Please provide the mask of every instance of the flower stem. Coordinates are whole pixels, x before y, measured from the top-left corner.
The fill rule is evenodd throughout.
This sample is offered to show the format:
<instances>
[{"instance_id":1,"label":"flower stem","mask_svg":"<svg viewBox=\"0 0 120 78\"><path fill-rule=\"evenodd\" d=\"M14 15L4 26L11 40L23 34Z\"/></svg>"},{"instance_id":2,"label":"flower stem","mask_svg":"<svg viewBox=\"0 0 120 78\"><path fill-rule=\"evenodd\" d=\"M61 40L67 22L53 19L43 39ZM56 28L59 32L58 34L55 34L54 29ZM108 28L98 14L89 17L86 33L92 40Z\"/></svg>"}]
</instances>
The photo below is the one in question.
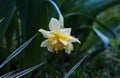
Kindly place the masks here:
<instances>
[{"instance_id":1,"label":"flower stem","mask_svg":"<svg viewBox=\"0 0 120 78\"><path fill-rule=\"evenodd\" d=\"M64 28L64 20L61 12L55 2L51 0L46 0L51 3L56 10L59 15L59 20L63 28Z\"/></svg>"}]
</instances>

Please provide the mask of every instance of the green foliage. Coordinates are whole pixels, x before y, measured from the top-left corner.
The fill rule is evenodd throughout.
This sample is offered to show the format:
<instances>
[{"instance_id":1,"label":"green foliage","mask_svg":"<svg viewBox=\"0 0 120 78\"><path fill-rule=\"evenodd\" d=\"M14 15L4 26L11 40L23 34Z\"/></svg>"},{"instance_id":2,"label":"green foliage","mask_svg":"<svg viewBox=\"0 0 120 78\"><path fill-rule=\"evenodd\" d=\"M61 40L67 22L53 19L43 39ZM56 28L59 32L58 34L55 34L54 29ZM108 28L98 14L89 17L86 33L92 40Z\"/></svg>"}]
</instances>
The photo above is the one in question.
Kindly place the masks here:
<instances>
[{"instance_id":1,"label":"green foliage","mask_svg":"<svg viewBox=\"0 0 120 78\"><path fill-rule=\"evenodd\" d=\"M38 64L46 61L47 62L38 69L38 67L36 71L30 70L32 72L27 75L23 76L23 78L61 78L65 76L72 68L72 73L69 74L69 78L118 78L120 77L119 73L120 73L119 67L120 69L120 13L120 0L66 0L54 0L54 1L58 6L60 10L64 17L65 23L65 27L68 28L72 28L72 33L70 34L74 36L77 38L81 41L81 44L74 43L74 49L69 56L68 54L67 54L63 51L58 52L60 53L55 54L51 53L45 48L41 48L40 45L41 43L44 39L41 33L37 31L41 28L47 30L48 30L48 25L51 18L54 17L58 18L58 15L54 7L48 1L44 0L1 0L0 5L0 64L2 64L5 59L15 51L20 53L11 58L4 64L6 66L1 66L0 70L0 74L1 76L9 72L14 70L19 69L18 72L23 71ZM85 61L79 62L83 59L84 55L89 55L83 60ZM35 34L38 34L38 35L31 40ZM22 44L25 45L20 49L20 48ZM16 51L18 47L20 51ZM27 46L26 49L24 46ZM25 72L23 73L27 73L29 72ZM9 75L8 73L7 76Z\"/></svg>"}]
</instances>

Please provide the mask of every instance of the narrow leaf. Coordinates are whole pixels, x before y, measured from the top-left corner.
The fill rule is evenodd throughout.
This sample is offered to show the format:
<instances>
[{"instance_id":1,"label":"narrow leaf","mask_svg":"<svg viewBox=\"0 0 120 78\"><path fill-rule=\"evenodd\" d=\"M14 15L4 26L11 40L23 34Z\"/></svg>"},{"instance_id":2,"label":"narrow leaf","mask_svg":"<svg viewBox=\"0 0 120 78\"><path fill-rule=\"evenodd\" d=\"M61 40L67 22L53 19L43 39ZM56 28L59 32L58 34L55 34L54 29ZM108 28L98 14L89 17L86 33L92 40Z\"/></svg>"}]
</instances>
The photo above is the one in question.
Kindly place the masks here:
<instances>
[{"instance_id":1,"label":"narrow leaf","mask_svg":"<svg viewBox=\"0 0 120 78\"><path fill-rule=\"evenodd\" d=\"M67 78L78 68L88 55L85 55L82 59L75 64L69 71L63 78Z\"/></svg>"},{"instance_id":2,"label":"narrow leaf","mask_svg":"<svg viewBox=\"0 0 120 78\"><path fill-rule=\"evenodd\" d=\"M1 20L0 18L0 24L4 19L3 17Z\"/></svg>"},{"instance_id":3,"label":"narrow leaf","mask_svg":"<svg viewBox=\"0 0 120 78\"><path fill-rule=\"evenodd\" d=\"M64 27L64 20L61 12L55 2L51 0L48 0L54 7L59 15L59 20L61 23L62 25L63 23L62 27L63 25Z\"/></svg>"},{"instance_id":4,"label":"narrow leaf","mask_svg":"<svg viewBox=\"0 0 120 78\"><path fill-rule=\"evenodd\" d=\"M78 12L73 12L75 13L70 13L65 15L64 18L65 18L76 15L81 15L87 17L87 18L92 20L98 24L107 31L112 35L115 37L118 37L118 34L117 34L105 25L99 21L97 20L93 17L87 14L82 13Z\"/></svg>"},{"instance_id":5,"label":"narrow leaf","mask_svg":"<svg viewBox=\"0 0 120 78\"><path fill-rule=\"evenodd\" d=\"M53 0L46 0L49 2L53 5L59 15L61 15L61 13L57 5L56 4Z\"/></svg>"},{"instance_id":6,"label":"narrow leaf","mask_svg":"<svg viewBox=\"0 0 120 78\"><path fill-rule=\"evenodd\" d=\"M1 76L0 77L1 78L7 78L11 75L15 73L17 70L15 70L10 72L9 72Z\"/></svg>"},{"instance_id":7,"label":"narrow leaf","mask_svg":"<svg viewBox=\"0 0 120 78\"><path fill-rule=\"evenodd\" d=\"M15 74L11 76L8 77L10 78L18 78L23 76L31 72L36 69L42 65L46 63L47 62L43 62L43 63L37 65L33 67L29 68L25 70Z\"/></svg>"},{"instance_id":8,"label":"narrow leaf","mask_svg":"<svg viewBox=\"0 0 120 78\"><path fill-rule=\"evenodd\" d=\"M105 46L107 46L109 43L109 38L106 36L101 32L95 28L93 28L93 30L100 39L101 39Z\"/></svg>"},{"instance_id":9,"label":"narrow leaf","mask_svg":"<svg viewBox=\"0 0 120 78\"><path fill-rule=\"evenodd\" d=\"M87 0L89 1L85 0L88 2L86 2L84 7L83 7L85 11L91 14L96 15L100 13L101 12L102 12L108 8L120 3L120 0ZM95 7L94 8L94 6L95 6Z\"/></svg>"},{"instance_id":10,"label":"narrow leaf","mask_svg":"<svg viewBox=\"0 0 120 78\"><path fill-rule=\"evenodd\" d=\"M16 10L16 5L15 0L1 0L0 3L0 17L4 17L4 21L1 23L0 24L0 42L2 40L8 27L13 15L14 15L14 14ZM7 6L6 7L6 5L7 5Z\"/></svg>"},{"instance_id":11,"label":"narrow leaf","mask_svg":"<svg viewBox=\"0 0 120 78\"><path fill-rule=\"evenodd\" d=\"M30 42L39 34L37 34L35 35L23 44L17 49L13 52L12 53L10 56L7 56L9 57L4 60L6 61L2 61L4 62L0 64L0 68L1 68L8 62L16 56L21 52L23 51L21 50L25 50L23 49L27 47L25 46L29 46L27 45L31 43Z\"/></svg>"}]
</instances>

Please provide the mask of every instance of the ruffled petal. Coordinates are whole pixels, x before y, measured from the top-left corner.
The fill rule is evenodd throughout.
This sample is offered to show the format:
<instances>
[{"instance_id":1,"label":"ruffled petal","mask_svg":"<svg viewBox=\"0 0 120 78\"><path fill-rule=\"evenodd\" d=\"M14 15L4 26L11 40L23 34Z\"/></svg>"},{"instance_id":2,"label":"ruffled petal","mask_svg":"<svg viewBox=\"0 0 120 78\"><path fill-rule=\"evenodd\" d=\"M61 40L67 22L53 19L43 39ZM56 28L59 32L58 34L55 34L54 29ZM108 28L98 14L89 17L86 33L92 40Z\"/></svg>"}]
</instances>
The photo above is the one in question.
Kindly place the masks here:
<instances>
[{"instance_id":1,"label":"ruffled petal","mask_svg":"<svg viewBox=\"0 0 120 78\"><path fill-rule=\"evenodd\" d=\"M51 34L50 33L50 32L43 29L39 29L38 31L42 33L42 34L45 38L49 38Z\"/></svg>"},{"instance_id":2,"label":"ruffled petal","mask_svg":"<svg viewBox=\"0 0 120 78\"><path fill-rule=\"evenodd\" d=\"M57 43L57 40L53 40L52 42L51 40L52 45L53 45Z\"/></svg>"},{"instance_id":3,"label":"ruffled petal","mask_svg":"<svg viewBox=\"0 0 120 78\"><path fill-rule=\"evenodd\" d=\"M40 46L41 47L47 47L48 46L47 41L48 40L46 40L42 42Z\"/></svg>"},{"instance_id":4,"label":"ruffled petal","mask_svg":"<svg viewBox=\"0 0 120 78\"><path fill-rule=\"evenodd\" d=\"M70 36L71 30L71 28L64 28L66 29L61 29L60 32L68 36Z\"/></svg>"},{"instance_id":5,"label":"ruffled petal","mask_svg":"<svg viewBox=\"0 0 120 78\"><path fill-rule=\"evenodd\" d=\"M49 29L52 31L55 31L60 29L61 27L60 21L55 18L52 18L50 21L49 25Z\"/></svg>"},{"instance_id":6,"label":"ruffled petal","mask_svg":"<svg viewBox=\"0 0 120 78\"><path fill-rule=\"evenodd\" d=\"M47 48L49 52L53 52L53 51L52 47L48 46Z\"/></svg>"},{"instance_id":7,"label":"ruffled petal","mask_svg":"<svg viewBox=\"0 0 120 78\"><path fill-rule=\"evenodd\" d=\"M71 42L75 42L82 43L76 38L71 36L70 40L71 38Z\"/></svg>"},{"instance_id":8,"label":"ruffled petal","mask_svg":"<svg viewBox=\"0 0 120 78\"><path fill-rule=\"evenodd\" d=\"M71 43L69 43L67 47L66 45L65 52L68 54L70 54L73 49L73 44Z\"/></svg>"},{"instance_id":9,"label":"ruffled petal","mask_svg":"<svg viewBox=\"0 0 120 78\"><path fill-rule=\"evenodd\" d=\"M59 39L59 41L65 45L69 44L68 43L68 42L62 39Z\"/></svg>"},{"instance_id":10,"label":"ruffled petal","mask_svg":"<svg viewBox=\"0 0 120 78\"><path fill-rule=\"evenodd\" d=\"M40 46L41 47L47 47L48 51L53 52L53 50L51 46L49 45L48 40L46 40L42 42Z\"/></svg>"}]
</instances>

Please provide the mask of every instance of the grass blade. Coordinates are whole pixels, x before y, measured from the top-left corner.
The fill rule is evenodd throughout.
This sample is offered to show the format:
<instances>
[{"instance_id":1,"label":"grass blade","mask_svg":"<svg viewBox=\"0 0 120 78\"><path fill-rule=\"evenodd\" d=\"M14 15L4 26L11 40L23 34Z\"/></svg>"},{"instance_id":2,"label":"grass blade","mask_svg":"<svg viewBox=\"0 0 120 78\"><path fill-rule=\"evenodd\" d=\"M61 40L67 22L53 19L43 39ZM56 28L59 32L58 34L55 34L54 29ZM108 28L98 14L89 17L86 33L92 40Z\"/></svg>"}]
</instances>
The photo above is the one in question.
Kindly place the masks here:
<instances>
[{"instance_id":1,"label":"grass blade","mask_svg":"<svg viewBox=\"0 0 120 78\"><path fill-rule=\"evenodd\" d=\"M42 65L46 63L47 62L44 62L42 63L32 67L20 72L15 74L11 76L8 77L10 78L18 78L23 76L31 72L36 69Z\"/></svg>"},{"instance_id":2,"label":"grass blade","mask_svg":"<svg viewBox=\"0 0 120 78\"><path fill-rule=\"evenodd\" d=\"M0 18L0 24L4 19L3 17L1 20Z\"/></svg>"},{"instance_id":3,"label":"grass blade","mask_svg":"<svg viewBox=\"0 0 120 78\"><path fill-rule=\"evenodd\" d=\"M73 12L75 13L70 13L65 15L64 18L65 18L76 15L82 15L94 21L107 31L115 37L118 37L118 34L117 34L112 30L102 23L97 20L93 17L89 15L83 13L77 12Z\"/></svg>"},{"instance_id":4,"label":"grass blade","mask_svg":"<svg viewBox=\"0 0 120 78\"><path fill-rule=\"evenodd\" d=\"M48 0L54 7L59 15L59 19L62 25L63 27L64 25L64 20L61 12L55 2L51 0Z\"/></svg>"},{"instance_id":5,"label":"grass blade","mask_svg":"<svg viewBox=\"0 0 120 78\"><path fill-rule=\"evenodd\" d=\"M3 22L1 23L0 24L0 40L1 42L4 37L10 22L16 10L16 4L15 0L1 0L0 3L0 17L4 17L5 18ZM7 5L7 6L6 7L6 5Z\"/></svg>"},{"instance_id":6,"label":"grass blade","mask_svg":"<svg viewBox=\"0 0 120 78\"><path fill-rule=\"evenodd\" d=\"M59 15L61 15L61 13L57 5L56 4L53 0L46 0L49 2L53 5Z\"/></svg>"},{"instance_id":7,"label":"grass blade","mask_svg":"<svg viewBox=\"0 0 120 78\"><path fill-rule=\"evenodd\" d=\"M1 78L7 78L11 75L15 73L17 70L15 70L10 72L9 72L1 76L0 77Z\"/></svg>"},{"instance_id":8,"label":"grass blade","mask_svg":"<svg viewBox=\"0 0 120 78\"><path fill-rule=\"evenodd\" d=\"M6 61L2 61L4 62L0 64L0 68L1 68L8 62L13 58L19 54L19 53L23 51L21 50L24 50L24 47L25 49L27 45L31 43L30 42L39 34L37 34L35 35L23 44L17 49L13 52L12 53L10 56L7 56L9 57L4 60Z\"/></svg>"},{"instance_id":9,"label":"grass blade","mask_svg":"<svg viewBox=\"0 0 120 78\"><path fill-rule=\"evenodd\" d=\"M82 59L75 64L69 71L63 78L67 78L78 68L88 55L85 55Z\"/></svg>"},{"instance_id":10,"label":"grass blade","mask_svg":"<svg viewBox=\"0 0 120 78\"><path fill-rule=\"evenodd\" d=\"M105 46L108 46L109 44L109 38L106 36L101 32L95 28L93 28L93 30L100 39L101 39Z\"/></svg>"}]
</instances>

